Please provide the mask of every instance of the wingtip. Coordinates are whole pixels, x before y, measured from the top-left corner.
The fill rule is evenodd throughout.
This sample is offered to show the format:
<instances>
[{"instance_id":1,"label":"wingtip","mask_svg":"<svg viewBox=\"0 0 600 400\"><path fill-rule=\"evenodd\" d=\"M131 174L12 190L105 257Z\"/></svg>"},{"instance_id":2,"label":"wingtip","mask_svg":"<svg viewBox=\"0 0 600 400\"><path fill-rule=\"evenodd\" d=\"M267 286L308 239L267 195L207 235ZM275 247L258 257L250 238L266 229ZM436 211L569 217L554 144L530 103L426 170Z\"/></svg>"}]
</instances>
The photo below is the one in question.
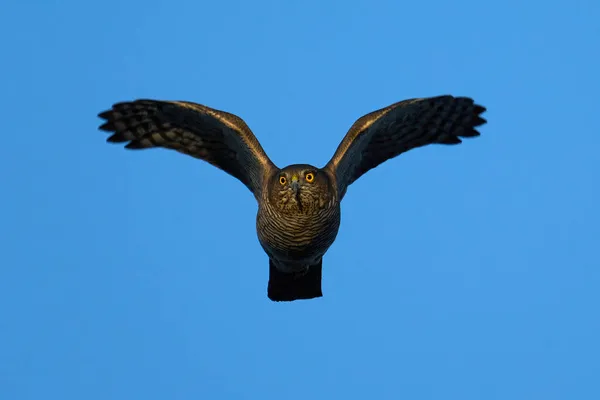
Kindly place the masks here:
<instances>
[{"instance_id":1,"label":"wingtip","mask_svg":"<svg viewBox=\"0 0 600 400\"><path fill-rule=\"evenodd\" d=\"M102 119L108 120L113 111L111 108L110 110L106 110L98 113L97 116Z\"/></svg>"},{"instance_id":2,"label":"wingtip","mask_svg":"<svg viewBox=\"0 0 600 400\"><path fill-rule=\"evenodd\" d=\"M479 126L483 125L487 123L487 120L484 118L477 116L474 121L473 126Z\"/></svg>"},{"instance_id":3,"label":"wingtip","mask_svg":"<svg viewBox=\"0 0 600 400\"><path fill-rule=\"evenodd\" d=\"M474 109L476 114L481 114L487 111L487 108L481 105L477 104L475 104Z\"/></svg>"},{"instance_id":4,"label":"wingtip","mask_svg":"<svg viewBox=\"0 0 600 400\"><path fill-rule=\"evenodd\" d=\"M442 144L453 145L459 144L463 142L462 141L458 136L447 136L442 139L440 139L438 143Z\"/></svg>"},{"instance_id":5,"label":"wingtip","mask_svg":"<svg viewBox=\"0 0 600 400\"><path fill-rule=\"evenodd\" d=\"M134 150L145 149L153 147L147 140L133 140L128 143L128 144L123 147L127 149Z\"/></svg>"},{"instance_id":6,"label":"wingtip","mask_svg":"<svg viewBox=\"0 0 600 400\"><path fill-rule=\"evenodd\" d=\"M114 133L113 135L109 136L106 140L106 142L111 143L122 143L127 141L128 140L124 138L122 134L118 133Z\"/></svg>"},{"instance_id":7,"label":"wingtip","mask_svg":"<svg viewBox=\"0 0 600 400\"><path fill-rule=\"evenodd\" d=\"M99 126L98 129L102 131L108 132L112 132L116 130L112 121L107 121Z\"/></svg>"}]
</instances>

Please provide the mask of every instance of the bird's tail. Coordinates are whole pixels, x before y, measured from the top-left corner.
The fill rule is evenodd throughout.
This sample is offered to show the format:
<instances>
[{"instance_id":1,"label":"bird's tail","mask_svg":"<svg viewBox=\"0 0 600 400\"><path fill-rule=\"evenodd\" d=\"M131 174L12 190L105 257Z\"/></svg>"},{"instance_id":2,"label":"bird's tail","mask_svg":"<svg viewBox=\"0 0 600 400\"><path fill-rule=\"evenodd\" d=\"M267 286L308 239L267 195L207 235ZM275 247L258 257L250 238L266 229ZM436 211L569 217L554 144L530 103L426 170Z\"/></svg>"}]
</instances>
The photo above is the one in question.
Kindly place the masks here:
<instances>
[{"instance_id":1,"label":"bird's tail","mask_svg":"<svg viewBox=\"0 0 600 400\"><path fill-rule=\"evenodd\" d=\"M322 297L322 290L321 286L322 276L322 258L318 263L311 266L305 274L289 273L284 273L277 269L271 260L269 260L269 270L268 297L273 301L291 301L303 299L309 299Z\"/></svg>"}]
</instances>

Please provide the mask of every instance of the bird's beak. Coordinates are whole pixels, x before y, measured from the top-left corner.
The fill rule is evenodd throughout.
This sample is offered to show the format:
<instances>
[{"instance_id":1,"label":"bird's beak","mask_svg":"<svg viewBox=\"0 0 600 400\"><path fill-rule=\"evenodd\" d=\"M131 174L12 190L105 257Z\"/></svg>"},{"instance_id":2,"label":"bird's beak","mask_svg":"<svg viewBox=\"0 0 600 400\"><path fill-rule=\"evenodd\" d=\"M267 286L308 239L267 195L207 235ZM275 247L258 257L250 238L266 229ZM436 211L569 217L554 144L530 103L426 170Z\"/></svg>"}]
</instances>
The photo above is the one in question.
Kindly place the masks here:
<instances>
[{"instance_id":1,"label":"bird's beak","mask_svg":"<svg viewBox=\"0 0 600 400\"><path fill-rule=\"evenodd\" d=\"M292 177L291 186L295 193L298 193L299 187L300 187L299 180L298 176L295 175Z\"/></svg>"},{"instance_id":2,"label":"bird's beak","mask_svg":"<svg viewBox=\"0 0 600 400\"><path fill-rule=\"evenodd\" d=\"M301 211L303 209L300 196L300 191L299 193L300 186L299 179L297 175L293 175L292 177L291 184L292 190L293 188L295 198L298 205Z\"/></svg>"}]
</instances>

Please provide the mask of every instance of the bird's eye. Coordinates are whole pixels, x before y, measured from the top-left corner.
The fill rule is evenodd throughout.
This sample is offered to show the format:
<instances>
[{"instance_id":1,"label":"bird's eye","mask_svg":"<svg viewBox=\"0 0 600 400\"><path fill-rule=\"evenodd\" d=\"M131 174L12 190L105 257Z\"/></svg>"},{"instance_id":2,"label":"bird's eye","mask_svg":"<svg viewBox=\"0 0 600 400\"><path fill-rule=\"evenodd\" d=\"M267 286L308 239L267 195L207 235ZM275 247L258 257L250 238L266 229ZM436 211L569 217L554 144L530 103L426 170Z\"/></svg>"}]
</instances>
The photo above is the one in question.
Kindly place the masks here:
<instances>
[{"instance_id":1,"label":"bird's eye","mask_svg":"<svg viewBox=\"0 0 600 400\"><path fill-rule=\"evenodd\" d=\"M286 177L285 176L281 176L279 179L279 183L282 185L285 185L287 181Z\"/></svg>"},{"instance_id":2,"label":"bird's eye","mask_svg":"<svg viewBox=\"0 0 600 400\"><path fill-rule=\"evenodd\" d=\"M314 174L312 173L307 173L305 176L305 180L310 183L314 181Z\"/></svg>"}]
</instances>

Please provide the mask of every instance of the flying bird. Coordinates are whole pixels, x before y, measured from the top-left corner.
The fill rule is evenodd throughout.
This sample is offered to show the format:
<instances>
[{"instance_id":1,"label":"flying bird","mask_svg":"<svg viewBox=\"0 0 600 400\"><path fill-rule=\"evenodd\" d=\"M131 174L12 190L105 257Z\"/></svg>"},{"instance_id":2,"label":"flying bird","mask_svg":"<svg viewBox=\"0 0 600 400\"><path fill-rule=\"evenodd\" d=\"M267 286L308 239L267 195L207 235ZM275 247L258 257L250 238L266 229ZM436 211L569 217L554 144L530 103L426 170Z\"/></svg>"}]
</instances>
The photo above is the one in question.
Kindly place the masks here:
<instances>
[{"instance_id":1,"label":"flying bird","mask_svg":"<svg viewBox=\"0 0 600 400\"><path fill-rule=\"evenodd\" d=\"M236 115L191 102L181 101L163 101L142 99L114 104L111 109L100 113L99 117L106 120L98 129L113 133L106 141L116 143L126 143L125 148L131 149L166 148L206 161L240 180L254 195L258 203L256 226L259 241L269 259L269 276L266 295L273 301L290 301L322 297L322 267L323 257L336 238L340 224L340 204L349 186L368 171L388 160L412 149L431 144L455 145L461 143L461 138L477 137L481 134L475 129L487 122L480 116L486 109L469 97L440 96L404 100L362 116L352 125L328 163L321 168L306 164L293 164L280 169L271 161L246 123Z\"/></svg>"}]
</instances>

